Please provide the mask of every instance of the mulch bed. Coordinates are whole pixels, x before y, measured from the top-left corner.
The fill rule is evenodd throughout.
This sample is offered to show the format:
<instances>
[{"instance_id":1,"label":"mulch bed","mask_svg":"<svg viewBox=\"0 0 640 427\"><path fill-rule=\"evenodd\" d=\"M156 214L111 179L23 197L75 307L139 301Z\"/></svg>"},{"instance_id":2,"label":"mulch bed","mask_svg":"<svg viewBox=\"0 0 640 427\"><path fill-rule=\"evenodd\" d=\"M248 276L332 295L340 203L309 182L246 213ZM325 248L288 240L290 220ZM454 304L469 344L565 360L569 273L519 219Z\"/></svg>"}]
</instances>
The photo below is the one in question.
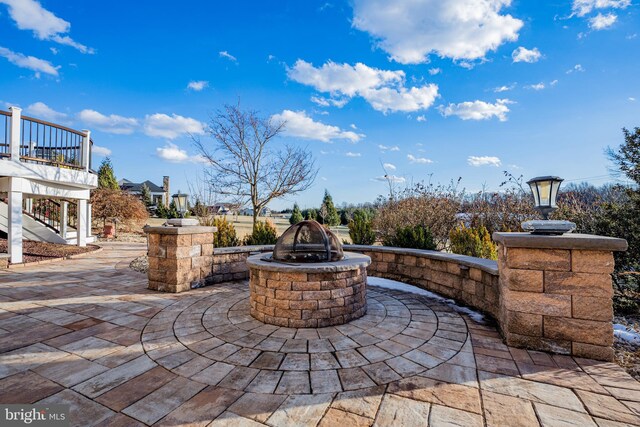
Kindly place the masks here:
<instances>
[{"instance_id":1,"label":"mulch bed","mask_svg":"<svg viewBox=\"0 0 640 427\"><path fill-rule=\"evenodd\" d=\"M61 258L93 251L99 249L99 246L93 245L88 245L85 247L80 247L73 245L56 244L43 242L27 241L23 241L23 262L26 263L41 261L57 258ZM0 238L0 253L8 253L7 239Z\"/></svg>"}]
</instances>

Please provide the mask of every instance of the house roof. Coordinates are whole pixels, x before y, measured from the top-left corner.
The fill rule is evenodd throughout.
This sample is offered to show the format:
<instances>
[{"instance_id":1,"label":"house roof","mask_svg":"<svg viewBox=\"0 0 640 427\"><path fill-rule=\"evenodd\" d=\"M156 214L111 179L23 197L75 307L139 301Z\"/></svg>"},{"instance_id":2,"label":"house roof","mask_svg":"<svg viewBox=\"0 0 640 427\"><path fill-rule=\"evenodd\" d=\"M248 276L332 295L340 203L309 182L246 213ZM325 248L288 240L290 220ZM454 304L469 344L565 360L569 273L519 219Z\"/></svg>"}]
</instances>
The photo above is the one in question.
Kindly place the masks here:
<instances>
[{"instance_id":1,"label":"house roof","mask_svg":"<svg viewBox=\"0 0 640 427\"><path fill-rule=\"evenodd\" d=\"M159 193L164 192L163 188L155 184L148 180L147 180L142 183L134 183L123 178L121 185L120 185L123 190L131 192L142 192L142 187L145 183L149 189L153 193Z\"/></svg>"}]
</instances>

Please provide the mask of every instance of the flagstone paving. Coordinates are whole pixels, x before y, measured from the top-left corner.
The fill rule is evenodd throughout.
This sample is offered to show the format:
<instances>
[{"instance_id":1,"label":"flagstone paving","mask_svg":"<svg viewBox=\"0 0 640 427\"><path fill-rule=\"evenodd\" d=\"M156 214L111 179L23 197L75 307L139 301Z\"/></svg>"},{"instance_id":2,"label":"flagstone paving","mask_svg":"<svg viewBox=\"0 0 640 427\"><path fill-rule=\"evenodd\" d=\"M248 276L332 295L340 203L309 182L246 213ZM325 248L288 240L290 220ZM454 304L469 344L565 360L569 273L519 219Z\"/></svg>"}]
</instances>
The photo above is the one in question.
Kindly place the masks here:
<instances>
[{"instance_id":1,"label":"flagstone paving","mask_svg":"<svg viewBox=\"0 0 640 427\"><path fill-rule=\"evenodd\" d=\"M164 294L146 290L146 277L127 268L130 260L146 251L143 244L106 243L103 251L78 259L0 271L0 403L69 403L73 426L193 425L204 426L336 426L414 426L611 426L640 425L640 384L615 364L511 348L504 345L494 327L477 323L436 300L410 293L370 286L367 292L368 308L366 316L342 326L313 329L284 328L260 323L249 316L249 295L247 282L226 283L181 294Z\"/></svg>"}]
</instances>

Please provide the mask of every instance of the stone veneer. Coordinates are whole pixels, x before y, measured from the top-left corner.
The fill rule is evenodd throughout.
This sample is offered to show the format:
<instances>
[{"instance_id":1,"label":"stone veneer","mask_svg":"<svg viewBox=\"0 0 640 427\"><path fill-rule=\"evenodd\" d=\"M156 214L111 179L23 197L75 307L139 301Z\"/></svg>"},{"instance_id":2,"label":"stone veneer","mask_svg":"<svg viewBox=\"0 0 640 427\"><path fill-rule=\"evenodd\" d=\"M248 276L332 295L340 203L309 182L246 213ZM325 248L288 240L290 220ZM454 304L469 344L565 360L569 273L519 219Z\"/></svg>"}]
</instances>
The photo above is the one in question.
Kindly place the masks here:
<instances>
[{"instance_id":1,"label":"stone veneer","mask_svg":"<svg viewBox=\"0 0 640 427\"><path fill-rule=\"evenodd\" d=\"M367 267L371 261L369 257L359 254L345 253L345 259L337 262L291 264L263 261L260 254L249 257L247 261L250 271L250 314L259 321L274 325L295 328L323 327L343 324L363 316L367 311L366 296L366 287Z\"/></svg>"},{"instance_id":2,"label":"stone veneer","mask_svg":"<svg viewBox=\"0 0 640 427\"><path fill-rule=\"evenodd\" d=\"M614 268L612 252L626 250L626 240L607 237L575 234L559 236L537 236L526 233L495 233L494 239L499 245L499 262L460 255L431 251L375 246L345 245L345 250L368 255L372 261L367 270L368 275L398 280L448 297L489 314L497 321L499 329L509 345L609 361L613 358L612 305L613 288L610 274ZM213 249L213 227L146 227L149 238L149 289L178 293L203 285L250 278L246 260L250 255L274 250L272 245Z\"/></svg>"},{"instance_id":3,"label":"stone veneer","mask_svg":"<svg viewBox=\"0 0 640 427\"><path fill-rule=\"evenodd\" d=\"M612 303L613 291L611 274L614 268L613 251L624 251L627 247L626 240L592 235L568 234L561 236L538 236L527 233L495 233L493 237L498 244L500 279L500 315L498 319L502 333L508 345L548 351L601 360L613 360L613 307Z\"/></svg>"}]
</instances>

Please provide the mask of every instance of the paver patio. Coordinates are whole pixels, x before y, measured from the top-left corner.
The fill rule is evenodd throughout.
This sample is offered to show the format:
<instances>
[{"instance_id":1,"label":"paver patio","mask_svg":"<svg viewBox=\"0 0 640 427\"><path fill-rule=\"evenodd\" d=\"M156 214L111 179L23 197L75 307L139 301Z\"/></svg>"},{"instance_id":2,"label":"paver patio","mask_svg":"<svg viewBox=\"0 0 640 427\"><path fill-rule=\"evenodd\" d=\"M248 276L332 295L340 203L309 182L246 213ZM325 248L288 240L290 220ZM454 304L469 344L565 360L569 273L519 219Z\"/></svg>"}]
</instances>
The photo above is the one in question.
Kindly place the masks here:
<instances>
[{"instance_id":1,"label":"paver patio","mask_svg":"<svg viewBox=\"0 0 640 427\"><path fill-rule=\"evenodd\" d=\"M144 244L107 243L103 251L84 258L0 272L0 403L65 403L71 405L72 424L84 426L184 425L213 426L293 425L496 426L609 426L640 425L640 384L614 364L506 347L494 327L481 325L437 301L414 294L371 286L368 290L368 312L364 317L341 326L313 329L286 328L260 323L249 316L249 294L247 282L228 283L179 294L157 293L146 289L147 276L128 270L129 261L147 250Z\"/></svg>"}]
</instances>

